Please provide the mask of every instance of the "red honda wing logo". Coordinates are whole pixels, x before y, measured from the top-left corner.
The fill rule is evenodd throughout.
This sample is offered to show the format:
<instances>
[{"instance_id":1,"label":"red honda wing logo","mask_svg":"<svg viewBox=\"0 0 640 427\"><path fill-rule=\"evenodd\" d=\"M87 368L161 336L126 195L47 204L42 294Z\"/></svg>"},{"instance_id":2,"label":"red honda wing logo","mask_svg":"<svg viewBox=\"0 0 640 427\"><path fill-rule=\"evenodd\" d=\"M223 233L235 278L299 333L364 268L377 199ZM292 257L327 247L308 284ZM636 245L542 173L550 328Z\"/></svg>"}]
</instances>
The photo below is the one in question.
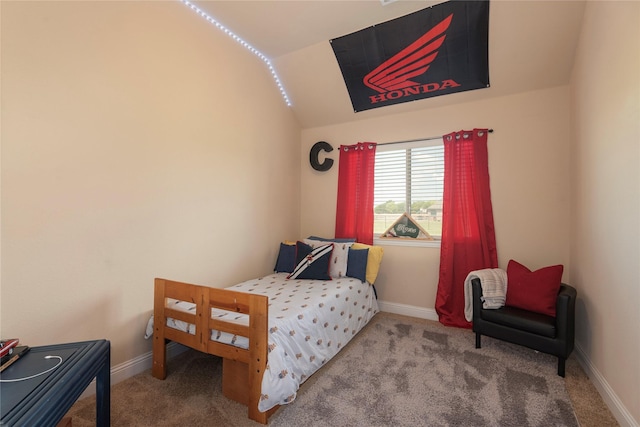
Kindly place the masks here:
<instances>
[{"instance_id":1,"label":"red honda wing logo","mask_svg":"<svg viewBox=\"0 0 640 427\"><path fill-rule=\"evenodd\" d=\"M453 13L446 18L410 45L380 65L364 77L363 84L381 93L401 89L421 84L409 80L425 73L438 54L438 50L442 45L446 37L445 33L452 21Z\"/></svg>"}]
</instances>

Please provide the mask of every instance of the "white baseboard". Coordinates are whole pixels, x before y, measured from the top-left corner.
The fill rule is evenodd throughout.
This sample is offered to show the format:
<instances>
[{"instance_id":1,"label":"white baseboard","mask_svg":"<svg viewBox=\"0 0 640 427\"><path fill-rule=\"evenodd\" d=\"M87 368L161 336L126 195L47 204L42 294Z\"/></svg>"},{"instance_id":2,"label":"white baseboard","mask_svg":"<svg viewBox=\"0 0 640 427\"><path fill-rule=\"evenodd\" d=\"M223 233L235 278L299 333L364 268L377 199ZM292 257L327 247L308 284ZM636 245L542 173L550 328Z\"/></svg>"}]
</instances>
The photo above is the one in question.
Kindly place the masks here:
<instances>
[{"instance_id":1,"label":"white baseboard","mask_svg":"<svg viewBox=\"0 0 640 427\"><path fill-rule=\"evenodd\" d=\"M640 427L638 422L629 412L605 379L592 363L580 345L575 343L576 356L579 362L594 385L621 427Z\"/></svg>"},{"instance_id":2,"label":"white baseboard","mask_svg":"<svg viewBox=\"0 0 640 427\"><path fill-rule=\"evenodd\" d=\"M112 367L110 377L112 386L133 376L152 368L152 353L151 351L133 359ZM166 347L167 359L173 358L187 350L189 348L171 341ZM95 379L90 384L79 398L80 399L92 396L96 394Z\"/></svg>"},{"instance_id":3,"label":"white baseboard","mask_svg":"<svg viewBox=\"0 0 640 427\"><path fill-rule=\"evenodd\" d=\"M409 316L412 317L430 320L438 321L439 319L435 309L431 309L420 307L403 304L387 302L378 300L378 304L380 311Z\"/></svg>"}]
</instances>

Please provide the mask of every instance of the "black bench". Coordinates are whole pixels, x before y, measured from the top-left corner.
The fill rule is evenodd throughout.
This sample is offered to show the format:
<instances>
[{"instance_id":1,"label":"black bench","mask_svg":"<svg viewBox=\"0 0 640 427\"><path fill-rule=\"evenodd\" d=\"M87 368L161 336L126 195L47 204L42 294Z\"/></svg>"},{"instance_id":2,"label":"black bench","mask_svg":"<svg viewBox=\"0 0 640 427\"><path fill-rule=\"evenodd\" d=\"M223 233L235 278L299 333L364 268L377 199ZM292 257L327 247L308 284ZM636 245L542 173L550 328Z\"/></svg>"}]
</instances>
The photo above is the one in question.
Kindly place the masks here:
<instances>
[{"instance_id":1,"label":"black bench","mask_svg":"<svg viewBox=\"0 0 640 427\"><path fill-rule=\"evenodd\" d=\"M565 377L565 362L574 348L575 326L575 304L577 292L575 288L566 284L561 284L556 304L556 317L541 314L517 308L504 306L498 309L482 309L482 289L480 279L472 279L473 301L473 331L476 335L476 348L481 348L481 334L523 346L558 357L558 375Z\"/></svg>"}]
</instances>

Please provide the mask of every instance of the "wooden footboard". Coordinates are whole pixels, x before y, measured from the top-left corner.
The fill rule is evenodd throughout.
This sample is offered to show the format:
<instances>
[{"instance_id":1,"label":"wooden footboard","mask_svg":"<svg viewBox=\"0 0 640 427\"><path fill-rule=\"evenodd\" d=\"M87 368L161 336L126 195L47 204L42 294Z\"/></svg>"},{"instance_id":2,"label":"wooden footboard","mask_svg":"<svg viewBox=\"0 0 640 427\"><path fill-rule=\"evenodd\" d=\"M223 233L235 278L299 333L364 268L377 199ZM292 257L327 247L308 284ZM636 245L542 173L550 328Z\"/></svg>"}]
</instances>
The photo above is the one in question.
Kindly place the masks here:
<instances>
[{"instance_id":1,"label":"wooden footboard","mask_svg":"<svg viewBox=\"0 0 640 427\"><path fill-rule=\"evenodd\" d=\"M249 418L266 425L268 417L273 411L262 413L257 409L261 394L261 384L267 361L268 296L255 295L224 289L213 288L156 278L155 282L154 305L154 331L152 376L163 380L166 376L166 341L170 340L200 351L219 356L224 358L223 377L223 393L228 397L248 405ZM212 329L249 338L249 346L248 350L210 340ZM249 325L246 326L211 318L212 307L249 315ZM195 335L180 331L166 326L167 318L179 320L195 325ZM196 308L193 314L167 307L167 298L194 303Z\"/></svg>"}]
</instances>

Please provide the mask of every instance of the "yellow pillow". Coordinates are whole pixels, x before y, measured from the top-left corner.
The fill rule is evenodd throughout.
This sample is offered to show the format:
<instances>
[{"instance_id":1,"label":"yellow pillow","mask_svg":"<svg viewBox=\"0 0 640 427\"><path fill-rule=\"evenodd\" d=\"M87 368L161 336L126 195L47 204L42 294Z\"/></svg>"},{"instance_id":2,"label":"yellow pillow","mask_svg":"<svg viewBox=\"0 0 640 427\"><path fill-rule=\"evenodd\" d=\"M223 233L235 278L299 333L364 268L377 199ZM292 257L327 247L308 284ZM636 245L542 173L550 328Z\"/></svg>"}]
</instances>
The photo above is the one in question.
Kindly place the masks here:
<instances>
[{"instance_id":1,"label":"yellow pillow","mask_svg":"<svg viewBox=\"0 0 640 427\"><path fill-rule=\"evenodd\" d=\"M360 249L369 249L367 260L366 274L366 278L369 283L374 284L378 274L383 255L383 247L379 246L372 246L360 243L355 243L350 247L355 250Z\"/></svg>"}]
</instances>

